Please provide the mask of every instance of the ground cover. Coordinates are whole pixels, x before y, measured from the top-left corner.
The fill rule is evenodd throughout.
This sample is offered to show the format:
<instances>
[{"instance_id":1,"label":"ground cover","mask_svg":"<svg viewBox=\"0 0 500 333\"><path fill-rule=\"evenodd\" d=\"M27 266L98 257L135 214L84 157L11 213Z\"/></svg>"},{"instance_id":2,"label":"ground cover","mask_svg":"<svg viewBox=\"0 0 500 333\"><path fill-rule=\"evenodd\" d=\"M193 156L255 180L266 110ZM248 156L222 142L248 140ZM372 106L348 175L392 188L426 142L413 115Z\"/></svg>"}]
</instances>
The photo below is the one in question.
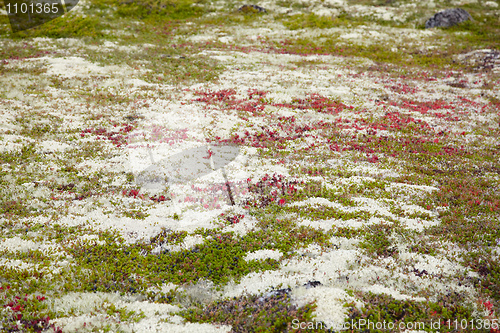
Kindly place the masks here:
<instances>
[{"instance_id":1,"label":"ground cover","mask_svg":"<svg viewBox=\"0 0 500 333\"><path fill-rule=\"evenodd\" d=\"M347 331L364 332L368 321L395 325L369 329L374 332L470 332L498 332L500 305L500 101L500 10L498 1L280 1L255 3L268 11L236 10L244 3L224 1L126 1L93 0L80 2L69 14L34 29L11 34L4 6L0 18L0 184L0 260L1 328L8 332L230 332L331 332L343 327ZM181 183L171 183L160 189L146 189L135 178L152 163L206 144L239 146L239 155L222 169ZM467 10L475 20L452 28L424 30L425 20L441 9L459 6ZM230 202L226 177L235 203Z\"/></svg>"}]
</instances>

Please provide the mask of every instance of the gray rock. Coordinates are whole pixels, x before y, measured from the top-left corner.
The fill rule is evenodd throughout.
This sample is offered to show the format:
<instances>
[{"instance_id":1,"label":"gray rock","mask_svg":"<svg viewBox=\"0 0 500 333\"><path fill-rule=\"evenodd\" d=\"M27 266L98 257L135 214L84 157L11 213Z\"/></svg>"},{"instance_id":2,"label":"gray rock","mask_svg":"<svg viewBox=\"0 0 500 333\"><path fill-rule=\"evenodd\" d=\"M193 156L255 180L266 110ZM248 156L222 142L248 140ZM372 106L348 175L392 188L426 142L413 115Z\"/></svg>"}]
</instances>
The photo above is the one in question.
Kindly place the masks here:
<instances>
[{"instance_id":1,"label":"gray rock","mask_svg":"<svg viewBox=\"0 0 500 333\"><path fill-rule=\"evenodd\" d=\"M248 13L267 13L267 11L265 8L255 5L247 5L245 4L238 9L239 12Z\"/></svg>"},{"instance_id":2,"label":"gray rock","mask_svg":"<svg viewBox=\"0 0 500 333\"><path fill-rule=\"evenodd\" d=\"M441 27L449 27L468 20L473 20L469 13L465 10L460 8L455 8L453 9L447 9L443 11L437 13L426 21L425 26L426 29L430 28Z\"/></svg>"}]
</instances>

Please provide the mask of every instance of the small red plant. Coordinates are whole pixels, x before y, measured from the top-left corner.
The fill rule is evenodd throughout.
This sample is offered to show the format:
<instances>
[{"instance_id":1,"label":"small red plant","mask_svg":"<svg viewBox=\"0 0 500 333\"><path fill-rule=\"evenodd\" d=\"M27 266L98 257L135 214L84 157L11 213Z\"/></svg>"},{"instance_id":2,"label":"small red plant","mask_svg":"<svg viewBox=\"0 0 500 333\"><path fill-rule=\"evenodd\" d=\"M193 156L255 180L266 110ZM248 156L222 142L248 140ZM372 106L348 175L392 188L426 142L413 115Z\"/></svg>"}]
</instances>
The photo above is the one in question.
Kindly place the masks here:
<instances>
[{"instance_id":1,"label":"small red plant","mask_svg":"<svg viewBox=\"0 0 500 333\"><path fill-rule=\"evenodd\" d=\"M167 199L164 195L160 195L160 196L155 195L151 197L150 196L150 200L157 202L162 202L167 200Z\"/></svg>"},{"instance_id":2,"label":"small red plant","mask_svg":"<svg viewBox=\"0 0 500 333\"><path fill-rule=\"evenodd\" d=\"M225 218L228 222L232 224L236 224L240 222L240 220L244 218L245 216L242 214L236 214L238 215L230 216L226 216ZM220 215L223 216L224 214Z\"/></svg>"},{"instance_id":3,"label":"small red plant","mask_svg":"<svg viewBox=\"0 0 500 333\"><path fill-rule=\"evenodd\" d=\"M37 295L25 295L24 297L17 295L16 296L12 295L13 291L9 285L0 287L0 297L2 298L5 317L3 324L3 329L7 332L22 332L26 331L31 332L48 332L48 330L57 333L62 333L61 329L53 324L50 324L50 317L42 312L48 307L44 302L47 298Z\"/></svg>"},{"instance_id":4,"label":"small red plant","mask_svg":"<svg viewBox=\"0 0 500 333\"><path fill-rule=\"evenodd\" d=\"M399 94L406 94L411 93L409 94L414 94L420 91L420 88L416 87L412 87L407 84L403 83L397 83L394 85L390 86L386 86L384 87L390 89L393 91Z\"/></svg>"},{"instance_id":5,"label":"small red plant","mask_svg":"<svg viewBox=\"0 0 500 333\"><path fill-rule=\"evenodd\" d=\"M298 109L302 110L311 109L321 113L333 114L337 114L342 111L347 110L351 110L355 108L352 106L348 106L342 103L317 94L309 94L306 98L302 99L296 99L289 103L284 103L274 104L274 106L281 107L287 107L293 109Z\"/></svg>"},{"instance_id":6,"label":"small red plant","mask_svg":"<svg viewBox=\"0 0 500 333\"><path fill-rule=\"evenodd\" d=\"M294 186L300 183L297 181L291 181L285 180L285 176L275 174L271 176L267 174L254 184L251 183L251 179L247 179L249 191L256 194L255 198L249 200L244 204L247 206L262 208L267 206L274 202L280 205L284 205L286 201L282 196L289 196L293 195L298 191Z\"/></svg>"},{"instance_id":7,"label":"small red plant","mask_svg":"<svg viewBox=\"0 0 500 333\"><path fill-rule=\"evenodd\" d=\"M136 189L132 189L128 191L125 190L121 193L125 196L137 198L138 195L139 197L139 191L141 191Z\"/></svg>"},{"instance_id":8,"label":"small red plant","mask_svg":"<svg viewBox=\"0 0 500 333\"><path fill-rule=\"evenodd\" d=\"M117 131L110 131L104 128L98 128L96 129L92 128L88 128L82 131L80 135L82 138L86 136L86 134L92 134L97 136L97 140L110 140L115 146L120 147L126 144L128 138L127 134L135 128L129 124L124 123L120 125L118 124L113 124L113 127L124 126Z\"/></svg>"},{"instance_id":9,"label":"small red plant","mask_svg":"<svg viewBox=\"0 0 500 333\"><path fill-rule=\"evenodd\" d=\"M485 307L485 308L488 312L488 314L484 320L486 321L487 320L491 322L492 324L490 329L490 333L500 333L500 324L496 320L495 316L495 312L493 308L493 304L489 301L484 302L481 300L478 302Z\"/></svg>"}]
</instances>

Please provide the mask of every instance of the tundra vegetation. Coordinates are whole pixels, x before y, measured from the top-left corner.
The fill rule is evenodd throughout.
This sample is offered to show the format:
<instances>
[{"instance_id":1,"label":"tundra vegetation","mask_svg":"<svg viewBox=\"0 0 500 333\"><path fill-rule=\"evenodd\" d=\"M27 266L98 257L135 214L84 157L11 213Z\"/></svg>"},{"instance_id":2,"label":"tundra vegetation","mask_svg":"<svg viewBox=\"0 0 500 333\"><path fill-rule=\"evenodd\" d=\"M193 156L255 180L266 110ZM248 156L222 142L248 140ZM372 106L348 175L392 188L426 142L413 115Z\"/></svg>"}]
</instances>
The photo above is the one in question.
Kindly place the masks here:
<instances>
[{"instance_id":1,"label":"tundra vegetation","mask_svg":"<svg viewBox=\"0 0 500 333\"><path fill-rule=\"evenodd\" d=\"M425 331L438 332L451 323L451 330L467 332L482 322L478 332L500 332L492 323L500 317L500 6L499 1L287 0L251 3L267 9L237 11L245 2L197 0L82 0L70 13L33 29L12 33L4 6L0 18L0 226L2 231L0 246L0 328L7 332L229 332L305 332L292 322L313 323L317 332L362 319L374 322L425 323ZM228 204L221 171L153 193L138 187L134 180L144 159L138 155L146 145L156 154L172 154L207 143L240 145L240 155L225 168L236 197L236 206ZM466 9L474 19L446 29L424 29L425 21L439 10L456 7ZM441 321L440 330L430 325Z\"/></svg>"}]
</instances>

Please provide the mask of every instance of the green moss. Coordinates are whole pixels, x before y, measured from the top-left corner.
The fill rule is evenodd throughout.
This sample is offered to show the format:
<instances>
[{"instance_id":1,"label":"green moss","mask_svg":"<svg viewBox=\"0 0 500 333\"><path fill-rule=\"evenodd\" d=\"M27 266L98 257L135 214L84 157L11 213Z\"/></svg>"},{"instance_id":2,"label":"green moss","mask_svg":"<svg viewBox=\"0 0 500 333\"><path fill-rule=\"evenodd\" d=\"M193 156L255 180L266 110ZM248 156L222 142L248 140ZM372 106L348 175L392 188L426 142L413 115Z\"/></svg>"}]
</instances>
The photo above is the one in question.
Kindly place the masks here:
<instances>
[{"instance_id":1,"label":"green moss","mask_svg":"<svg viewBox=\"0 0 500 333\"><path fill-rule=\"evenodd\" d=\"M329 236L342 237L346 237L344 238L350 239L362 236L365 232L361 229L345 227L338 227L330 230L328 233Z\"/></svg>"},{"instance_id":2,"label":"green moss","mask_svg":"<svg viewBox=\"0 0 500 333\"><path fill-rule=\"evenodd\" d=\"M162 227L162 231L158 234L150 239L150 243L156 246L160 246L166 244L171 244L173 245L182 243L185 238L188 234L186 231L172 231L168 229Z\"/></svg>"},{"instance_id":3,"label":"green moss","mask_svg":"<svg viewBox=\"0 0 500 333\"><path fill-rule=\"evenodd\" d=\"M144 220L147 216L148 218L149 214L140 209L132 209L123 212L123 216L135 219Z\"/></svg>"},{"instance_id":4,"label":"green moss","mask_svg":"<svg viewBox=\"0 0 500 333\"><path fill-rule=\"evenodd\" d=\"M448 296L438 296L437 302L420 302L409 300L397 300L386 294L379 294L355 292L356 296L362 299L365 305L360 311L352 303L349 318L344 322L351 327L353 323L358 324L358 329L361 322L367 325L370 321L373 326L362 326L362 330L369 329L370 332L378 333L387 332L387 329L377 329L375 325L378 323L394 324L395 331L401 327L428 332L440 332L444 329L448 329L448 320L452 329L455 321L467 320L467 322L479 319L473 317L473 309L471 305L466 303L463 297L455 293ZM439 327L432 327L431 324L437 325L437 321L442 323Z\"/></svg>"},{"instance_id":5,"label":"green moss","mask_svg":"<svg viewBox=\"0 0 500 333\"><path fill-rule=\"evenodd\" d=\"M58 128L60 127L63 120L58 117L49 115L49 116L44 115L34 113L36 114L24 114L20 116L15 119L15 124L22 126L20 132L19 130L19 135L26 136L35 139L41 139L53 135L58 134Z\"/></svg>"},{"instance_id":6,"label":"green moss","mask_svg":"<svg viewBox=\"0 0 500 333\"><path fill-rule=\"evenodd\" d=\"M16 294L15 290L11 289L9 285L3 284L0 288L0 293L1 297L0 306L6 310L2 315L2 328L6 331L13 331L36 332L50 330L56 331L56 328L54 324L49 324L49 319L47 318L53 317L53 313L48 308L48 303L45 297L38 294Z\"/></svg>"},{"instance_id":7,"label":"green moss","mask_svg":"<svg viewBox=\"0 0 500 333\"><path fill-rule=\"evenodd\" d=\"M377 257L390 257L397 256L398 252L394 246L389 238L392 231L392 227L388 225L384 224L366 226L365 239L359 244L362 249L365 249L368 254L373 255Z\"/></svg>"},{"instance_id":8,"label":"green moss","mask_svg":"<svg viewBox=\"0 0 500 333\"><path fill-rule=\"evenodd\" d=\"M12 34L12 38L33 38L38 37L61 38L70 38L79 37L96 38L103 37L102 31L105 27L104 22L96 17L85 17L74 14L70 13L48 22L44 24L28 30L22 31Z\"/></svg>"},{"instance_id":9,"label":"green moss","mask_svg":"<svg viewBox=\"0 0 500 333\"><path fill-rule=\"evenodd\" d=\"M430 243L429 240L425 239L425 240L421 239L423 240L414 240L412 244L409 247L409 251L433 256L437 255L437 249L439 248L439 244L434 243ZM416 238L415 236L414 239Z\"/></svg>"},{"instance_id":10,"label":"green moss","mask_svg":"<svg viewBox=\"0 0 500 333\"><path fill-rule=\"evenodd\" d=\"M1 254L2 257L5 258L17 260L21 260L25 262L39 265L39 267L47 267L51 266L53 258L38 250L29 250L25 252L21 251L14 252L2 251Z\"/></svg>"},{"instance_id":11,"label":"green moss","mask_svg":"<svg viewBox=\"0 0 500 333\"><path fill-rule=\"evenodd\" d=\"M171 45L168 34L164 35L163 29L158 29L156 25L147 23L138 27L132 38L125 37L122 43L127 46L134 45L142 50L138 52L133 52L117 49L112 52L93 51L88 54L88 60L105 65L115 65L119 64L126 65L132 68L143 68L148 70L143 73L142 79L151 83L180 85L192 82L207 82L215 80L224 68L214 59L205 55L198 54L194 57L189 56L206 50L206 47L190 42L181 42L177 45ZM119 94L115 91L106 90L96 91L91 87L89 87L74 97L84 98L88 103L95 103L99 105L107 105L111 103L118 103L126 106L143 94L136 91L133 95ZM148 39L155 47L144 48L143 44ZM150 88L156 93L163 93L160 89ZM142 93L147 94L147 89Z\"/></svg>"},{"instance_id":12,"label":"green moss","mask_svg":"<svg viewBox=\"0 0 500 333\"><path fill-rule=\"evenodd\" d=\"M205 323L217 323L231 326L233 330L240 332L299 332L292 328L292 321L303 322L313 322L313 312L315 308L315 304L308 304L299 308L292 304L290 297L285 293L278 293L269 297L263 296L244 296L230 300L219 301L202 308L195 308L181 311L177 313L190 322Z\"/></svg>"},{"instance_id":13,"label":"green moss","mask_svg":"<svg viewBox=\"0 0 500 333\"><path fill-rule=\"evenodd\" d=\"M18 215L22 215L26 214L27 210L27 208L25 204L20 200L2 200L0 203L0 214L4 214L7 216Z\"/></svg>"},{"instance_id":14,"label":"green moss","mask_svg":"<svg viewBox=\"0 0 500 333\"><path fill-rule=\"evenodd\" d=\"M147 18L151 20L165 21L170 20L184 20L190 18L201 16L205 11L200 2L188 0L162 0L158 1L150 0L141 0L139 1L125 1L120 4L116 12L119 16L126 17L132 17L144 19ZM113 6L116 5L110 1L99 1Z\"/></svg>"},{"instance_id":15,"label":"green moss","mask_svg":"<svg viewBox=\"0 0 500 333\"><path fill-rule=\"evenodd\" d=\"M152 247L178 244L188 234L170 232L166 230L151 239L151 244L123 245L119 236L104 232L100 237L107 244L79 243L68 247L67 251L72 255L78 264L79 269L72 269L72 273L80 283L71 290L104 291L115 291L137 293L144 293L147 287L170 282L177 284L194 283L201 279L209 280L218 285L224 284L234 279L236 282L241 277L251 272L279 269L279 261L272 259L245 261L246 253L262 249L274 249L284 253L286 258L298 248L314 243L329 247L329 235L309 227L298 227L277 221L276 223L266 225L266 231L252 232L240 238L230 234L221 234L213 231L201 232L206 238L205 242L191 249L174 252L151 253Z\"/></svg>"},{"instance_id":16,"label":"green moss","mask_svg":"<svg viewBox=\"0 0 500 333\"><path fill-rule=\"evenodd\" d=\"M317 206L313 207L309 206L305 208L301 207L298 211L299 215L307 218L327 220L328 219L348 220L355 219L366 220L370 218L371 214L365 211L360 210L356 211L347 211L330 207L322 206ZM289 211L295 211L290 209Z\"/></svg>"},{"instance_id":17,"label":"green moss","mask_svg":"<svg viewBox=\"0 0 500 333\"><path fill-rule=\"evenodd\" d=\"M335 27L342 23L339 19L331 17L319 16L313 14L303 14L299 15L295 15L292 17L283 21L284 26L291 30L294 30L308 28L318 28L322 29Z\"/></svg>"},{"instance_id":18,"label":"green moss","mask_svg":"<svg viewBox=\"0 0 500 333\"><path fill-rule=\"evenodd\" d=\"M417 212L408 213L408 212L394 204L392 204L389 209L390 212L395 215L412 219L428 220L429 221L433 219L433 217L427 213Z\"/></svg>"},{"instance_id":19,"label":"green moss","mask_svg":"<svg viewBox=\"0 0 500 333\"><path fill-rule=\"evenodd\" d=\"M40 292L42 290L46 292L51 292L55 287L53 276L51 281L47 279L48 275L46 270L39 270L35 268L21 269L17 267L15 268L4 267L0 273L0 279L14 290L20 294L31 294Z\"/></svg>"},{"instance_id":20,"label":"green moss","mask_svg":"<svg viewBox=\"0 0 500 333\"><path fill-rule=\"evenodd\" d=\"M150 245L141 244L125 246L116 242L124 242L116 236L107 235L105 245L93 244L79 244L69 248L69 252L82 267L90 270L81 277L81 285L75 288L87 290L132 292L133 293L144 291L147 286L171 282L175 284L195 282L201 279L208 279L219 285L240 277L250 272L278 268L275 261L245 262L245 252L237 241L230 236L220 236L214 239L206 240L204 244L196 246L192 249L175 252L164 252L157 255L149 253L152 249Z\"/></svg>"},{"instance_id":21,"label":"green moss","mask_svg":"<svg viewBox=\"0 0 500 333\"><path fill-rule=\"evenodd\" d=\"M500 238L500 224L492 218L500 208L500 203L491 188L493 184L485 179L468 177L466 173L457 173L452 177L448 177L445 179L441 179L442 185L440 191L433 196L438 206L449 207L439 215L443 222L438 226L433 227L430 232L438 236L446 235L447 239L458 243L464 246L486 242L489 244L494 244L495 240Z\"/></svg>"},{"instance_id":22,"label":"green moss","mask_svg":"<svg viewBox=\"0 0 500 333\"><path fill-rule=\"evenodd\" d=\"M312 28L327 29L337 27L354 27L365 24L367 23L366 19L350 16L344 13L340 15L336 16L322 16L311 13L301 14L290 16L283 16L282 21L285 27L291 30L296 30L301 29Z\"/></svg>"},{"instance_id":23,"label":"green moss","mask_svg":"<svg viewBox=\"0 0 500 333\"><path fill-rule=\"evenodd\" d=\"M476 49L483 49L487 48L496 49L500 48L500 43L498 40L498 36L500 32L500 23L497 16L484 12L483 13L473 10L469 12L474 19L474 21L469 20L448 28L443 29L455 38L458 42L467 46L469 50ZM458 31L462 34L457 34Z\"/></svg>"},{"instance_id":24,"label":"green moss","mask_svg":"<svg viewBox=\"0 0 500 333\"><path fill-rule=\"evenodd\" d=\"M409 49L394 51L382 43L363 45L345 42L336 38L308 38L298 37L298 38L281 41L275 43L275 49L295 54L307 55L314 54L328 54L346 57L361 57L369 59L377 63L389 64L400 67L421 67L427 69L444 69L463 68L465 67L455 62L453 58L454 52L449 51L440 53L436 51L432 53L422 53L417 50Z\"/></svg>"},{"instance_id":25,"label":"green moss","mask_svg":"<svg viewBox=\"0 0 500 333\"><path fill-rule=\"evenodd\" d=\"M131 108L150 108L135 102L152 98L177 101L177 93L156 85L134 90L125 95L100 85L106 77L71 78L39 76L47 71L43 66L20 68L12 60L73 54L75 45L54 38L74 37L85 45L82 56L92 63L127 66L141 72L141 79L153 83L176 85L180 88L195 83L215 82L225 66L201 51L279 52L303 54L331 54L344 57L342 65L350 73L365 71L377 80L411 81L411 86L427 89L426 79L444 79L451 74L458 77L473 69L454 61L457 54L484 48L498 49L498 19L480 4L465 4L475 20L447 29L438 29L415 44L413 39L400 38L397 46L382 42L370 45L356 45L339 38L340 31L362 25L371 27L392 26L382 32L399 34L397 28L423 22L427 14L423 9L416 11L402 24L365 17L323 17L308 13L308 4L279 0L278 5L305 13L295 16L276 14L260 15L236 13L236 4L228 3L214 15L203 16L212 4L187 0L131 1L91 0L89 9L83 8L86 17L70 14L39 27L4 38L0 52L0 75L8 78L47 77L46 81L36 80L17 89L37 100L44 97L47 86L61 90L91 111L84 116L85 128L61 131L61 118L24 113L20 110L36 108L36 103L10 109L19 115L15 122L19 129L3 131L34 139L36 144L20 138L22 149L0 153L0 170L2 229L4 236L64 245L69 256L36 251L16 252L3 251L0 256L38 266L28 269L2 269L0 279L15 288L18 295L39 291L56 292L101 290L144 294L151 301L175 304L183 297L179 291L151 293L151 287L170 282L179 285L195 284L201 280L212 280L218 288L249 273L278 269L282 260L293 258L299 249L315 243L328 250L331 237L361 239L360 247L373 258L392 256L398 264L397 251L390 236L399 226L385 224L356 229L334 227L328 232L297 225L297 216L309 219L357 219L362 222L379 215L357 210L356 197L372 198L388 205L395 218L382 217L390 223L402 217L430 220L435 217L424 213L405 213L398 205L403 194L385 190L392 182L436 186L439 191L404 199L439 215L440 224L418 233L406 232L410 251L435 256L445 252L441 239L463 248L463 262L480 277L457 277L461 283L473 287L481 299L490 299L498 310L500 288L499 264L495 252L500 236L498 221L498 148L493 143L498 135L495 127L470 121L465 114L454 126L469 126L466 132L486 139L478 143L466 142L452 133L437 137L434 128L411 120L413 109L391 104L414 101L397 90L387 94L390 101L379 107L399 108L401 119L377 118L376 113L355 106L352 111L361 126L386 125L389 136L344 134L333 121L314 133L320 140L328 139L350 150L331 152L326 149L278 149L277 145L262 141L267 148L259 149L258 158L274 163L282 159L292 176L321 177L332 185L339 178L344 185L333 191L317 180L296 186L298 192L279 195L286 204L269 201L259 206L272 192L269 187L254 195L257 207L248 208L257 225L244 236L221 232L227 225L212 230L199 230L190 235L203 235L205 242L188 250L151 254L154 247L182 244L188 232L163 230L148 243L128 244L111 232L100 233L89 228L57 226L57 219L67 213L75 198L86 199L95 208L101 208L103 200L111 199L111 213L142 219L148 214L146 201L122 204L122 188L108 187L110 182L121 174L109 171L88 173L77 165L86 160L107 160L120 152L109 140L82 142L79 134L87 128L110 128L110 119L123 119ZM311 309L295 309L288 298L275 295L266 301L252 295L191 308L181 315L193 322L216 322L229 324L237 331L290 331L291 319L312 320ZM361 311L351 309L351 318L407 322L436 319L469 319L472 315L465 300L454 294L445 296L428 293L437 298L435 302L398 301L388 297L350 292L366 304ZM298 37L287 40L265 36L256 41L235 39L235 43L195 42L190 37L208 31L228 33L242 27L259 29L281 23ZM366 161L366 152L372 150L380 157L374 167L397 169L403 176L351 184L348 177L368 175L339 167L324 167L325 160L332 158L355 162ZM301 71L330 70L337 65L319 60L299 60L281 64L286 71L300 66ZM63 153L38 154L38 141L49 139L78 146ZM111 306L101 309L112 319L131 322L142 319L142 314ZM498 101L492 95L497 77L485 71L484 97L493 103L484 112L496 113ZM248 253L262 249L278 250L284 255L281 260L243 260ZM323 198L348 208L344 210L321 206L297 207L292 203L315 197ZM34 198L20 185L34 182L58 198ZM364 0L355 4L399 7L402 1ZM310 39L301 29L323 29L324 34ZM36 224L27 219L42 213L49 221L45 224ZM50 37L49 45L36 46L31 37ZM92 241L76 242L83 235L99 235L101 243ZM50 265L59 260L69 260L70 264L56 271ZM269 120L276 115L265 110L253 114ZM107 40L116 42L116 49L101 48ZM30 208L32 202L44 203L43 211ZM273 99L260 98L260 105L279 103ZM118 324L111 323L102 330L119 330ZM370 59L376 64L367 65L355 56ZM10 88L7 84L0 95L6 99ZM129 186L135 181L132 173L126 173ZM247 65L253 71L267 64ZM304 105L320 112L309 100ZM237 111L241 118L248 116L248 112ZM301 84L292 80L282 86ZM301 101L293 100L293 107L300 106ZM9 33L7 24L0 33ZM464 150L451 150L463 145Z\"/></svg>"},{"instance_id":26,"label":"green moss","mask_svg":"<svg viewBox=\"0 0 500 333\"><path fill-rule=\"evenodd\" d=\"M105 309L106 313L110 316L117 316L120 321L123 322L131 321L135 322L139 322L141 319L146 318L146 315L141 311L137 312L132 310L128 310L127 308L118 308L113 304L109 304Z\"/></svg>"},{"instance_id":27,"label":"green moss","mask_svg":"<svg viewBox=\"0 0 500 333\"><path fill-rule=\"evenodd\" d=\"M493 298L496 304L496 308L500 308L500 260L487 247L484 250L476 252L472 252L464 254L463 257L465 261L472 270L478 273L480 277L477 282L482 286L481 291L487 298Z\"/></svg>"}]
</instances>

